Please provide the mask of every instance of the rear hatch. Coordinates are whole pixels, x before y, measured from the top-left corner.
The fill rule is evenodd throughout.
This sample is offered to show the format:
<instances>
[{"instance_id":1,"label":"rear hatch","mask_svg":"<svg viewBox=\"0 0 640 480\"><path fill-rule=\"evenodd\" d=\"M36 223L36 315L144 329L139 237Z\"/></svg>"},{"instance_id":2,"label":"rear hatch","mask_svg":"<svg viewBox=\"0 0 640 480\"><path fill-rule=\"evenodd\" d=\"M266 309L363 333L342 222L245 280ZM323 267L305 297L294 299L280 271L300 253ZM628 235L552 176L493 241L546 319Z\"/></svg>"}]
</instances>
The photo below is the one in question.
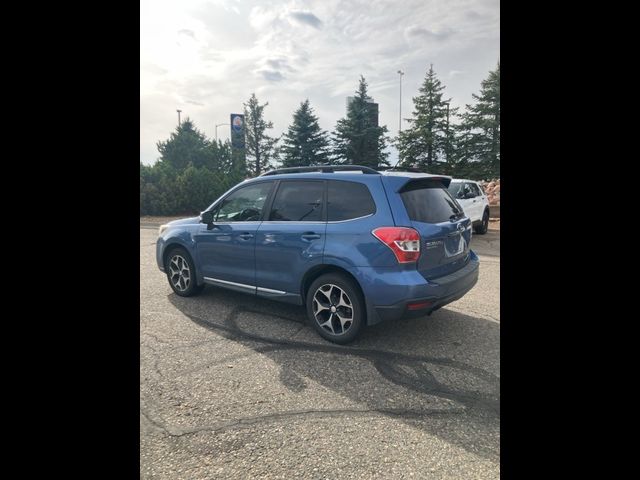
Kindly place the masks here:
<instances>
[{"instance_id":1,"label":"rear hatch","mask_svg":"<svg viewBox=\"0 0 640 480\"><path fill-rule=\"evenodd\" d=\"M417 266L420 273L427 279L433 279L452 273L466 265L469 258L469 246L471 239L471 221L463 212L461 207L448 191L449 178L433 177L410 179L397 191L404 205L410 226L417 230L421 236L420 255Z\"/></svg>"}]
</instances>

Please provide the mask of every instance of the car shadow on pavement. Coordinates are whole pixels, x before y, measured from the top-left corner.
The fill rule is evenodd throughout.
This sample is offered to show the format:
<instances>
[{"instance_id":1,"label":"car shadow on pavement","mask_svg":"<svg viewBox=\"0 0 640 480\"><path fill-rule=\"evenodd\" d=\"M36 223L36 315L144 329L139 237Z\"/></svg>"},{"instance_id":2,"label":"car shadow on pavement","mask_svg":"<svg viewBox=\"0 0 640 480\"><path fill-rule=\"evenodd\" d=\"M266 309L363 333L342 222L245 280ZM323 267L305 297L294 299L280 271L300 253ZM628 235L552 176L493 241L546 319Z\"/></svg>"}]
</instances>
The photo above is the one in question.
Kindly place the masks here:
<instances>
[{"instance_id":1,"label":"car shadow on pavement","mask_svg":"<svg viewBox=\"0 0 640 480\"><path fill-rule=\"evenodd\" d=\"M365 329L357 340L346 346L335 345L322 339L306 321L304 308L207 286L202 295L188 299L169 294L169 301L191 321L215 334L252 349L247 355L258 353L272 360L280 369L279 380L290 392L304 396L309 381L315 382L360 406L331 410L305 410L297 413L315 416L346 416L367 413L393 417L493 462L499 462L500 396L500 377L491 371L499 371L499 324L493 321L463 314L444 308L427 317L376 325ZM212 364L233 361L228 358L212 360Z\"/></svg>"}]
</instances>

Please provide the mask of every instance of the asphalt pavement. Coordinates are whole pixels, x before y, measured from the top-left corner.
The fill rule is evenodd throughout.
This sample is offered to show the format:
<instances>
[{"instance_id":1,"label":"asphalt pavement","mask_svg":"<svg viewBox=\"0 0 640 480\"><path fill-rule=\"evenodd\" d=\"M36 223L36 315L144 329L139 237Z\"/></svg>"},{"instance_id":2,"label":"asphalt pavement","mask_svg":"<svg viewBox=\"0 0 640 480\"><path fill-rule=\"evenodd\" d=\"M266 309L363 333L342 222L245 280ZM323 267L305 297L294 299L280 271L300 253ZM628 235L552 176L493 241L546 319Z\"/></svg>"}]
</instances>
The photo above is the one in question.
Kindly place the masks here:
<instances>
[{"instance_id":1,"label":"asphalt pavement","mask_svg":"<svg viewBox=\"0 0 640 480\"><path fill-rule=\"evenodd\" d=\"M427 317L369 326L354 343L341 347L322 340L306 322L303 308L207 286L198 297L184 298L175 295L155 263L156 226L140 227L140 477L144 479L242 479L253 478L374 479L499 479L500 435L500 384L499 231L490 230L486 236L474 235L471 246L481 258L480 280L466 296Z\"/></svg>"}]
</instances>

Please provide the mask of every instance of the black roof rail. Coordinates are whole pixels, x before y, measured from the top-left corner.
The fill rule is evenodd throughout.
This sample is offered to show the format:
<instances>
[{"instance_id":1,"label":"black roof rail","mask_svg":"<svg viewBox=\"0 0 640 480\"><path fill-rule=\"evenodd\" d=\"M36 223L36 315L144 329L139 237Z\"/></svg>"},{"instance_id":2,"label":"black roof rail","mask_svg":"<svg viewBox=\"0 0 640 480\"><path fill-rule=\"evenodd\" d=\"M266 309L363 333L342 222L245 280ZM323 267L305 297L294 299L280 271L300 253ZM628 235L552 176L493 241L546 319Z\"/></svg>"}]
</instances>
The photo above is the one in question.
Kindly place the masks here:
<instances>
[{"instance_id":1,"label":"black roof rail","mask_svg":"<svg viewBox=\"0 0 640 480\"><path fill-rule=\"evenodd\" d=\"M266 176L291 173L318 172L327 173L332 173L338 171L360 171L364 174L381 174L376 170L369 167L358 165L315 165L317 166L294 167L282 168L268 171L259 176Z\"/></svg>"}]
</instances>

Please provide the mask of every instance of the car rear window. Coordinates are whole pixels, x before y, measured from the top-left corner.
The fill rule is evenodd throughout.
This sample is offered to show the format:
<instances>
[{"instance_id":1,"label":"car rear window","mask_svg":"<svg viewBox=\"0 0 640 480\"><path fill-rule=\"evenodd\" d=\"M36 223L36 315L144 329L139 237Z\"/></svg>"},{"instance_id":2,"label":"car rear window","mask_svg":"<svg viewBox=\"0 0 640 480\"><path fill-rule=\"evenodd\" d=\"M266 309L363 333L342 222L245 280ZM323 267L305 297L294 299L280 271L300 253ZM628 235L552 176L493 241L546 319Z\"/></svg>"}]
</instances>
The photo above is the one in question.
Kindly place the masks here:
<instances>
[{"instance_id":1,"label":"car rear window","mask_svg":"<svg viewBox=\"0 0 640 480\"><path fill-rule=\"evenodd\" d=\"M328 221L342 221L362 217L373 214L376 210L376 206L367 186L361 183L342 181L329 181L328 188Z\"/></svg>"},{"instance_id":2,"label":"car rear window","mask_svg":"<svg viewBox=\"0 0 640 480\"><path fill-rule=\"evenodd\" d=\"M450 220L452 216L459 216L462 212L460 207L441 182L436 180L420 180L411 182L401 190L400 194L410 219L413 221L428 223L442 223Z\"/></svg>"}]
</instances>

